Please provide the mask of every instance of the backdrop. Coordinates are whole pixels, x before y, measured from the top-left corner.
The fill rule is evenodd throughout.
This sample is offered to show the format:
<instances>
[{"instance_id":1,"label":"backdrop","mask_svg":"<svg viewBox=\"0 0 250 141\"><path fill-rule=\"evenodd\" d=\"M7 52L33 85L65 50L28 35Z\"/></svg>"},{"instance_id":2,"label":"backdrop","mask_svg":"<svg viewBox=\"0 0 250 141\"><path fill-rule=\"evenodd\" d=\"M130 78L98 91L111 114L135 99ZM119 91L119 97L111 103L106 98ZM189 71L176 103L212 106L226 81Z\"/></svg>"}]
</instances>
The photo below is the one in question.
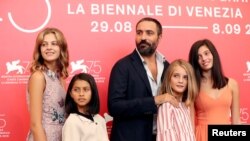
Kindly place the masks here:
<instances>
[{"instance_id":1,"label":"backdrop","mask_svg":"<svg viewBox=\"0 0 250 141\"><path fill-rule=\"evenodd\" d=\"M112 126L112 119L107 112L107 91L110 72L113 65L117 60L131 52L135 47L135 24L141 17L150 16L156 18L163 24L163 37L158 48L166 57L170 61L179 58L187 59L188 53L191 46L196 40L207 38L213 41L221 55L224 71L227 76L235 78L238 82L240 87L240 105L241 119L245 124L249 123L250 105L248 98L249 94L250 74L250 58L249 54L250 50L250 4L249 0L187 0L180 1L174 0L128 0L124 1L120 0L58 0L1 0L0 5L0 97L0 141L6 141L25 140L29 127L29 116L27 108L25 94L28 77L30 75L28 67L31 61L36 36L40 30L48 26L60 28L66 36L69 45L70 59L70 65L69 69L70 75L67 82L71 79L73 75L79 72L86 72L92 74L96 79L100 93L101 101L101 114L106 120L109 132Z\"/></svg>"}]
</instances>

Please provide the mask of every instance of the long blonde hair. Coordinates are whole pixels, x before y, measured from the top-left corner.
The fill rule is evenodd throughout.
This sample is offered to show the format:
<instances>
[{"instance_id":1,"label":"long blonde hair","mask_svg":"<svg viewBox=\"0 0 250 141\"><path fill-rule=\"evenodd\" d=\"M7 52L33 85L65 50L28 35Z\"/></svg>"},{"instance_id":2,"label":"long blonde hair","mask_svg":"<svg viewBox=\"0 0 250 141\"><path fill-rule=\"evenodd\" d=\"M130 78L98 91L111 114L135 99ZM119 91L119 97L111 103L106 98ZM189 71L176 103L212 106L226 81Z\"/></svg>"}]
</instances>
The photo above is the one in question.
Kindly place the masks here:
<instances>
[{"instance_id":1,"label":"long blonde hair","mask_svg":"<svg viewBox=\"0 0 250 141\"><path fill-rule=\"evenodd\" d=\"M179 66L183 68L187 73L188 77L187 89L184 92L182 98L182 102L183 102L188 106L193 102L198 92L198 89L196 80L193 68L192 68L191 64L190 64L186 61L182 59L176 59L178 60L174 60L169 66L167 70L164 75L164 79L161 88L161 92L162 94L165 93L173 94L172 89L170 84L173 73L177 66Z\"/></svg>"}]
</instances>

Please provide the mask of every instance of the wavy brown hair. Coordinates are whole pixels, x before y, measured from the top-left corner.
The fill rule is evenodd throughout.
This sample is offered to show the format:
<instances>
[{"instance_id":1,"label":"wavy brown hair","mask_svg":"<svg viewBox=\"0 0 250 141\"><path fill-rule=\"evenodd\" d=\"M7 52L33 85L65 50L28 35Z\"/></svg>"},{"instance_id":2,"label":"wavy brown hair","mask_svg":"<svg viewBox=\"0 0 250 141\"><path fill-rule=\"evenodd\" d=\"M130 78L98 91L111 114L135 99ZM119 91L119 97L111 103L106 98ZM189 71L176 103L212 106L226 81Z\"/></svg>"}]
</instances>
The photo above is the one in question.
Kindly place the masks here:
<instances>
[{"instance_id":1,"label":"wavy brown hair","mask_svg":"<svg viewBox=\"0 0 250 141\"><path fill-rule=\"evenodd\" d=\"M57 61L57 66L58 70L57 71L60 76L60 77L67 78L68 76L68 71L67 69L69 65L69 60L68 45L64 35L59 29L52 27L48 27L44 29L37 35L34 51L33 54L33 58L30 69L31 73L35 71L41 70L43 71L47 69L47 67L41 54L41 46L44 40L45 35L50 34L52 34L51 33L55 35L57 42L60 48L60 55Z\"/></svg>"}]
</instances>

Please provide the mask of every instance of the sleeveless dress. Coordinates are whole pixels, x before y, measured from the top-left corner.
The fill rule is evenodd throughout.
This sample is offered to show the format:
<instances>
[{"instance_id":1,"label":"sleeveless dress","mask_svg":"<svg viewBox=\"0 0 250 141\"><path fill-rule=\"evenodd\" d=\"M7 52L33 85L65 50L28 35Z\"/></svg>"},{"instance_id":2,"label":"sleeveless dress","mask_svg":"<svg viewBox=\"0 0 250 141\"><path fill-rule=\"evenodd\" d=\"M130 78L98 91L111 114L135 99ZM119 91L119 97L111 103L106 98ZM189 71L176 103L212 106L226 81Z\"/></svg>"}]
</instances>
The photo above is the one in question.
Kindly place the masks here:
<instances>
[{"instance_id":1,"label":"sleeveless dress","mask_svg":"<svg viewBox=\"0 0 250 141\"><path fill-rule=\"evenodd\" d=\"M160 106L158 110L157 123L157 135L156 140L159 141L195 141L195 136L192 125L191 120L190 111L188 107L182 102L179 103L179 107L178 108L167 102L168 103L164 103Z\"/></svg>"},{"instance_id":2,"label":"sleeveless dress","mask_svg":"<svg viewBox=\"0 0 250 141\"><path fill-rule=\"evenodd\" d=\"M42 124L46 134L47 140L48 141L61 141L62 139L62 129L65 119L65 115L64 103L66 95L66 91L65 90L61 84L59 79L52 72L48 71L44 74L46 82L46 87L43 96L42 118ZM26 141L34 141L33 136L29 130L29 132ZM27 91L27 101L29 107L29 95Z\"/></svg>"},{"instance_id":3,"label":"sleeveless dress","mask_svg":"<svg viewBox=\"0 0 250 141\"><path fill-rule=\"evenodd\" d=\"M196 132L195 130L196 140L199 141L207 141L208 139L208 124L231 124L230 119L230 109L232 98L232 96L230 88L226 85L225 87L220 90L220 94L219 95L216 99L211 97L207 94L203 93L199 93L195 102L195 107L196 117L195 115L196 121L195 126Z\"/></svg>"}]
</instances>

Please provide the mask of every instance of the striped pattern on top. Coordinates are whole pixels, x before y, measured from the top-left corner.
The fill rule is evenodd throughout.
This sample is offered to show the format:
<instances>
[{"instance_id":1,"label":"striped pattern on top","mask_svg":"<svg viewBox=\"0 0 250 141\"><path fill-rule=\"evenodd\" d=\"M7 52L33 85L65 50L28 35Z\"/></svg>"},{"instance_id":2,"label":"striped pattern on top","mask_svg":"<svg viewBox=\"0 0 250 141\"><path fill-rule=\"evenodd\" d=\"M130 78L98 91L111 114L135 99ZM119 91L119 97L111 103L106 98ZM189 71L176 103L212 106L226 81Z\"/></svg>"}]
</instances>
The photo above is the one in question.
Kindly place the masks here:
<instances>
[{"instance_id":1,"label":"striped pattern on top","mask_svg":"<svg viewBox=\"0 0 250 141\"><path fill-rule=\"evenodd\" d=\"M189 108L185 106L185 104L180 102L178 108L175 107L168 102L161 105L158 110L157 125L157 141L195 141L195 137L191 122L191 119L190 112Z\"/></svg>"}]
</instances>

